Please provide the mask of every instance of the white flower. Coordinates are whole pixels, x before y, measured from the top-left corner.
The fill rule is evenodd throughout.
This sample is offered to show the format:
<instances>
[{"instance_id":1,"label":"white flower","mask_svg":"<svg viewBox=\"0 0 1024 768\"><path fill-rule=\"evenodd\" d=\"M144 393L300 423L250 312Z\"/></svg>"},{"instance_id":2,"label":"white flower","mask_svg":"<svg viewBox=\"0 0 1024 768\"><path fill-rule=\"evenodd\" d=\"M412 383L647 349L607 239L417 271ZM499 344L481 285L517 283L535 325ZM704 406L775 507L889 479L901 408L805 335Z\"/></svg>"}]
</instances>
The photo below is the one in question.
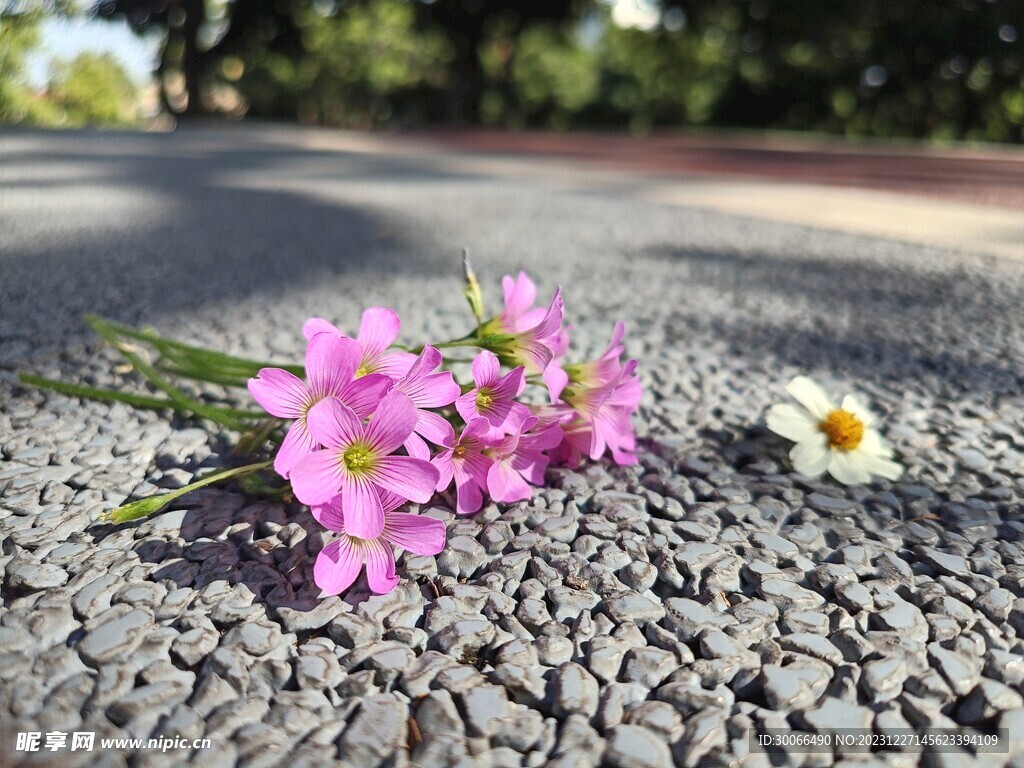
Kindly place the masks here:
<instances>
[{"instance_id":1,"label":"white flower","mask_svg":"<svg viewBox=\"0 0 1024 768\"><path fill-rule=\"evenodd\" d=\"M802 405L802 409L789 404L772 406L767 415L767 427L784 438L797 442L789 454L796 471L808 477L817 477L827 470L839 482L848 485L870 482L873 475L896 481L902 474L903 468L892 460L892 452L872 426L875 420L871 413L850 394L845 397L840 408L836 408L817 384L807 377L798 376L788 384L787 391Z\"/></svg>"}]
</instances>

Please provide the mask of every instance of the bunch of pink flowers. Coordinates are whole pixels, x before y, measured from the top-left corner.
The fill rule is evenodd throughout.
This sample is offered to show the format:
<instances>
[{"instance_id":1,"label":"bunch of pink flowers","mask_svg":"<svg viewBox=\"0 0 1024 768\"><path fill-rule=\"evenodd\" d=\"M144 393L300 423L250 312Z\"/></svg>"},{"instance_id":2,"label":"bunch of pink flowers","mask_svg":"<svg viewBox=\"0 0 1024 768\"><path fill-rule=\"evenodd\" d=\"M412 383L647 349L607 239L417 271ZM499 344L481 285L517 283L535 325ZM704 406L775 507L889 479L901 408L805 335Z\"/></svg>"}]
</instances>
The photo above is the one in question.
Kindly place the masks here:
<instances>
[{"instance_id":1,"label":"bunch of pink flowers","mask_svg":"<svg viewBox=\"0 0 1024 768\"><path fill-rule=\"evenodd\" d=\"M251 394L269 414L292 422L274 460L275 471L288 480L297 499L310 506L315 519L338 536L320 552L314 568L315 581L325 594L337 595L352 585L365 565L369 587L378 594L392 590L397 583L393 546L421 555L435 555L444 548L446 528L439 519L399 511L408 501L422 503L453 486L456 513L467 516L481 510L485 496L502 503L529 499L550 464L577 467L585 457L598 461L608 452L617 464L636 464L636 443L631 421L642 394L634 359L623 363L623 323L616 323L608 348L595 360L569 365L562 361L570 343L560 288L546 307L535 307L536 288L526 273L503 278L504 310L491 320L482 321L482 298L472 272L467 272L467 295L478 321L475 331L462 339L424 346L414 353L393 346L401 328L398 315L390 309L376 307L365 310L357 337L351 338L326 320L311 317L302 328L307 340L304 381L284 369L264 368L248 382ZM440 349L476 347L471 366L472 382L457 383ZM539 395L522 399L531 384Z\"/></svg>"}]
</instances>

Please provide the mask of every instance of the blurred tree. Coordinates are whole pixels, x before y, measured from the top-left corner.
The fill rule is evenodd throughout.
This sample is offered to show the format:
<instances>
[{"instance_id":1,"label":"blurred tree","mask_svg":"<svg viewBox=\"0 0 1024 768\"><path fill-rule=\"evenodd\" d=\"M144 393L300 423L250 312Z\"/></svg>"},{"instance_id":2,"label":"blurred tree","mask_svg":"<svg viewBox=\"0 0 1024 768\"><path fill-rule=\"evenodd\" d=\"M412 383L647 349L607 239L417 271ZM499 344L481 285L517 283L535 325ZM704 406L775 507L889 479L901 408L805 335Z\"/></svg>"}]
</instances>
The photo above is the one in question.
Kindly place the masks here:
<instances>
[{"instance_id":1,"label":"blurred tree","mask_svg":"<svg viewBox=\"0 0 1024 768\"><path fill-rule=\"evenodd\" d=\"M165 35L157 71L164 108L172 114L203 114L211 111L213 104L205 96L223 58L256 47L297 58L303 54L293 17L295 9L308 4L300 0L279 3L272 0L97 0L95 11L101 18L123 18L139 34L156 31Z\"/></svg>"},{"instance_id":2,"label":"blurred tree","mask_svg":"<svg viewBox=\"0 0 1024 768\"><path fill-rule=\"evenodd\" d=\"M405 118L417 89L430 88L436 92L445 85L451 53L446 38L435 29L416 30L411 5L390 0L366 0L343 9L322 5L301 9L294 17L304 55L297 59L260 48L240 52L241 57L234 66L244 71L236 83L256 113L296 117L305 122L365 128Z\"/></svg>"},{"instance_id":3,"label":"blurred tree","mask_svg":"<svg viewBox=\"0 0 1024 768\"><path fill-rule=\"evenodd\" d=\"M69 11L69 0L0 0L0 123L53 124L59 122L59 112L42 96L33 92L26 79L26 59L40 44L40 28L43 21L48 15L63 14Z\"/></svg>"},{"instance_id":4,"label":"blurred tree","mask_svg":"<svg viewBox=\"0 0 1024 768\"><path fill-rule=\"evenodd\" d=\"M443 30L452 43L452 87L446 96L447 105L446 116L448 121L473 124L479 123L482 117L481 108L488 81L483 62L489 33L498 25L505 36L515 40L522 30L535 23L549 21L563 21L579 17L591 4L588 0L420 0L416 4L420 28L435 26Z\"/></svg>"},{"instance_id":5,"label":"blurred tree","mask_svg":"<svg viewBox=\"0 0 1024 768\"><path fill-rule=\"evenodd\" d=\"M88 125L107 126L125 125L134 122L138 116L136 87L117 60L110 53L83 53L69 61L55 61L52 66L48 89L49 101L63 113L66 124L74 126Z\"/></svg>"}]
</instances>

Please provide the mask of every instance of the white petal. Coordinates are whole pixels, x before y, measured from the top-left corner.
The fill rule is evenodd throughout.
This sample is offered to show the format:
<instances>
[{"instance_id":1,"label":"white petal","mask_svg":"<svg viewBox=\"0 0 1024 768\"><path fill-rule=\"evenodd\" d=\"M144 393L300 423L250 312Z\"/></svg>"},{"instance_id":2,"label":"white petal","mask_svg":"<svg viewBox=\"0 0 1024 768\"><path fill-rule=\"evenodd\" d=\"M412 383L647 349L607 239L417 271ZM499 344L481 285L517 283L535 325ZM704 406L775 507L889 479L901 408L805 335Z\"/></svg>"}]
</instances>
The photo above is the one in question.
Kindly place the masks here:
<instances>
[{"instance_id":1,"label":"white petal","mask_svg":"<svg viewBox=\"0 0 1024 768\"><path fill-rule=\"evenodd\" d=\"M774 405L768 412L766 422L769 429L773 432L787 439L798 442L810 439L818 433L817 423L807 412L790 405Z\"/></svg>"},{"instance_id":2,"label":"white petal","mask_svg":"<svg viewBox=\"0 0 1024 768\"><path fill-rule=\"evenodd\" d=\"M823 473L828 466L830 453L827 447L827 441L824 435L819 435L814 438L798 443L790 452L790 458L796 471L807 477L816 477Z\"/></svg>"},{"instance_id":3,"label":"white petal","mask_svg":"<svg viewBox=\"0 0 1024 768\"><path fill-rule=\"evenodd\" d=\"M803 376L797 376L786 387L788 393L792 396L808 410L814 418L820 421L825 419L834 407L820 386L810 379Z\"/></svg>"},{"instance_id":4,"label":"white petal","mask_svg":"<svg viewBox=\"0 0 1024 768\"><path fill-rule=\"evenodd\" d=\"M892 481L898 480L902 475L904 470L901 465L884 456L878 455L865 454L861 460L864 468L872 474L883 478Z\"/></svg>"},{"instance_id":5,"label":"white petal","mask_svg":"<svg viewBox=\"0 0 1024 768\"><path fill-rule=\"evenodd\" d=\"M833 451L828 471L836 480L845 485L851 485L867 483L871 480L870 472L863 466L863 462L858 460L857 454L843 451Z\"/></svg>"},{"instance_id":6,"label":"white petal","mask_svg":"<svg viewBox=\"0 0 1024 768\"><path fill-rule=\"evenodd\" d=\"M872 429L865 429L861 442L856 451L884 458L891 458L892 454L892 450L888 447L880 437L877 431Z\"/></svg>"},{"instance_id":7,"label":"white petal","mask_svg":"<svg viewBox=\"0 0 1024 768\"><path fill-rule=\"evenodd\" d=\"M875 416L864 406L860 402L854 395L846 395L843 400L841 408L851 413L855 416L867 427L872 426L875 422Z\"/></svg>"}]
</instances>

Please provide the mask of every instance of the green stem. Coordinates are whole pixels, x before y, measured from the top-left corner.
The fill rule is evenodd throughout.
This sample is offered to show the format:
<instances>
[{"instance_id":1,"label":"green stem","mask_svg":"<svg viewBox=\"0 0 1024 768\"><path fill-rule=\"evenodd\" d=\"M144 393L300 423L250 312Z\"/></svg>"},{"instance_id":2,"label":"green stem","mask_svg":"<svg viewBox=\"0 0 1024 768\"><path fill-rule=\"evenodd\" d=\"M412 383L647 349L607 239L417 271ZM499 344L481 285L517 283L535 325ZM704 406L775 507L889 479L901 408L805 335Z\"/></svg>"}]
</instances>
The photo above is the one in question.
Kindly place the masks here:
<instances>
[{"instance_id":1,"label":"green stem","mask_svg":"<svg viewBox=\"0 0 1024 768\"><path fill-rule=\"evenodd\" d=\"M272 466L272 460L261 462L215 473L188 485L163 495L151 497L133 502L101 515L101 520L118 524L138 519L154 513L160 510L172 501L197 489L232 478L252 474Z\"/></svg>"}]
</instances>

